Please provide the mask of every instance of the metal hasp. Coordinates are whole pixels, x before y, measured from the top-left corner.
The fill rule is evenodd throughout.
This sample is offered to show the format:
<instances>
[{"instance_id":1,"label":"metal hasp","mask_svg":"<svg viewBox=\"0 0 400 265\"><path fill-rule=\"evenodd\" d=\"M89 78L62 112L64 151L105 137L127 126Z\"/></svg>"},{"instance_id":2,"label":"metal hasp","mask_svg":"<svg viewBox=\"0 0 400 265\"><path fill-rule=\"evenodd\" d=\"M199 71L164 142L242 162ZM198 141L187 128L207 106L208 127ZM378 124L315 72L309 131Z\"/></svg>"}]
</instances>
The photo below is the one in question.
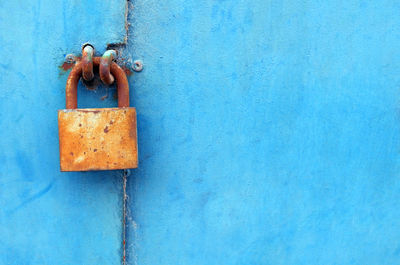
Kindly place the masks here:
<instances>
[{"instance_id":1,"label":"metal hasp","mask_svg":"<svg viewBox=\"0 0 400 265\"><path fill-rule=\"evenodd\" d=\"M93 67L93 63L94 47L90 44L87 43L83 45L82 50L82 75L83 79L87 81L91 81L94 77Z\"/></svg>"},{"instance_id":2,"label":"metal hasp","mask_svg":"<svg viewBox=\"0 0 400 265\"><path fill-rule=\"evenodd\" d=\"M59 140L60 148L60 165L61 171L74 171L107 170L137 168L138 162L136 112L135 108L129 106L129 86L125 71L114 62L108 65L108 70L116 81L118 92L118 108L105 108L77 109L77 90L78 82L82 74L84 62L78 62L71 71L67 80L66 91L66 109L58 111ZM100 57L93 57L93 67L99 67L101 59Z\"/></svg>"},{"instance_id":3,"label":"metal hasp","mask_svg":"<svg viewBox=\"0 0 400 265\"><path fill-rule=\"evenodd\" d=\"M107 50L103 55L101 59L99 69L100 77L103 82L108 85L110 85L114 82L114 78L112 74L110 72L110 65L112 62L112 61L116 56L116 52L113 50Z\"/></svg>"}]
</instances>

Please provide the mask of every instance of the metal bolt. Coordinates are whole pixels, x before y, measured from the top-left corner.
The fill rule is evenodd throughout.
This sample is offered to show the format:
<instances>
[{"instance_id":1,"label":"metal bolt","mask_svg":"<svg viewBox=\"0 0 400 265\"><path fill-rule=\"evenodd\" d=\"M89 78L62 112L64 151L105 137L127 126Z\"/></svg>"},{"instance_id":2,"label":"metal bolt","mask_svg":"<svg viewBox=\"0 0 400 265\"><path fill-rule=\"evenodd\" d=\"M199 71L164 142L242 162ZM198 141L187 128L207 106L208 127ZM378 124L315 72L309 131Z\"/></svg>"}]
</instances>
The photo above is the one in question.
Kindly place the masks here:
<instances>
[{"instance_id":1,"label":"metal bolt","mask_svg":"<svg viewBox=\"0 0 400 265\"><path fill-rule=\"evenodd\" d=\"M135 72L139 72L143 70L143 64L141 60L135 60L133 64L133 69Z\"/></svg>"},{"instance_id":2,"label":"metal bolt","mask_svg":"<svg viewBox=\"0 0 400 265\"><path fill-rule=\"evenodd\" d=\"M82 50L87 46L89 46L93 48L94 51L96 49L94 47L91 43L87 42L82 45Z\"/></svg>"},{"instance_id":3,"label":"metal bolt","mask_svg":"<svg viewBox=\"0 0 400 265\"><path fill-rule=\"evenodd\" d=\"M65 61L66 63L70 64L76 62L76 56L73 54L68 54L67 56L66 54Z\"/></svg>"}]
</instances>

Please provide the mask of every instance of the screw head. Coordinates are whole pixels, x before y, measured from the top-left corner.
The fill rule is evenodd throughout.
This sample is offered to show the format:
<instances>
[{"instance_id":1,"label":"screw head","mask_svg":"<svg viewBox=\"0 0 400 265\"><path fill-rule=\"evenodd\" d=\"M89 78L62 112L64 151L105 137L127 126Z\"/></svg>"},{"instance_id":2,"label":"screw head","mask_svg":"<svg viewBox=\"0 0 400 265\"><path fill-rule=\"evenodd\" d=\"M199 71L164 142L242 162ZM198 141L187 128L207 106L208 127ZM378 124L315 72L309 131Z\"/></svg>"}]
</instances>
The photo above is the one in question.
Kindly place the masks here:
<instances>
[{"instance_id":1,"label":"screw head","mask_svg":"<svg viewBox=\"0 0 400 265\"><path fill-rule=\"evenodd\" d=\"M141 60L135 60L133 64L133 69L134 71L139 72L143 70L143 64Z\"/></svg>"},{"instance_id":2,"label":"screw head","mask_svg":"<svg viewBox=\"0 0 400 265\"><path fill-rule=\"evenodd\" d=\"M75 55L73 54L67 54L65 58L65 62L70 64L76 62L76 60L77 60Z\"/></svg>"}]
</instances>

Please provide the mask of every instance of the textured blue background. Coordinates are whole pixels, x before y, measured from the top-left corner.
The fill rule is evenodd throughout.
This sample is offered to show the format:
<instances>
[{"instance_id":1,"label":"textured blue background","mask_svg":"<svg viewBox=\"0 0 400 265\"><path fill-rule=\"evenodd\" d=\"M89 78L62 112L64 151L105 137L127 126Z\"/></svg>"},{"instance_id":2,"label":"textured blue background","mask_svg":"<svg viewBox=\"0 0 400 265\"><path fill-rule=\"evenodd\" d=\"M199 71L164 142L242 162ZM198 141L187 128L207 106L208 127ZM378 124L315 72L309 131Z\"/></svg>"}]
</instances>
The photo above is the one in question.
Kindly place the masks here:
<instances>
[{"instance_id":1,"label":"textured blue background","mask_svg":"<svg viewBox=\"0 0 400 265\"><path fill-rule=\"evenodd\" d=\"M133 58L143 58L145 70L131 79L132 85L137 88L132 98L139 112L139 135L140 167L129 180L129 186L132 220L129 226L129 258L132 264L226 264L286 264L377 264L400 264L400 162L399 158L400 138L399 100L400 86L400 3L394 0L386 1L337 0L329 1L281 0L197 1L191 0L147 1L134 0L130 20L131 24L128 48Z\"/></svg>"},{"instance_id":2,"label":"textured blue background","mask_svg":"<svg viewBox=\"0 0 400 265\"><path fill-rule=\"evenodd\" d=\"M58 68L63 62L65 55L69 53L79 54L81 45L87 41L92 42L101 53L110 42L123 42L125 35L125 1L83 1L35 0L33 1L0 1L0 90L0 264L27 265L34 264L42 265L121 264L122 230L122 172L64 173L59 172L59 158L57 116L57 110L65 108L65 84L67 76ZM103 101L98 99L106 93L104 88L95 93L90 93L81 87L79 92L80 106L116 106L112 96Z\"/></svg>"},{"instance_id":3,"label":"textured blue background","mask_svg":"<svg viewBox=\"0 0 400 265\"><path fill-rule=\"evenodd\" d=\"M400 264L400 118L399 98L400 86L400 4L395 0L372 1L352 0L312 1L300 0L178 1L132 0L129 4L129 27L128 43L122 54L125 58L142 59L145 65L144 72L130 76L132 102L138 112L140 169L131 171L128 181L129 208L127 230L129 264L150 265L174 264L192 265L328 264L387 265ZM32 1L1 1L0 6L0 40L2 44L0 73L0 264L121 264L122 251L122 171L82 173L59 173L57 110L64 107L64 89L66 77L58 68L67 53L79 53L82 42L91 41L101 53L108 44L124 42L126 1L87 1L36 0ZM116 104L112 90L87 91L80 87L79 107L112 106Z\"/></svg>"}]
</instances>

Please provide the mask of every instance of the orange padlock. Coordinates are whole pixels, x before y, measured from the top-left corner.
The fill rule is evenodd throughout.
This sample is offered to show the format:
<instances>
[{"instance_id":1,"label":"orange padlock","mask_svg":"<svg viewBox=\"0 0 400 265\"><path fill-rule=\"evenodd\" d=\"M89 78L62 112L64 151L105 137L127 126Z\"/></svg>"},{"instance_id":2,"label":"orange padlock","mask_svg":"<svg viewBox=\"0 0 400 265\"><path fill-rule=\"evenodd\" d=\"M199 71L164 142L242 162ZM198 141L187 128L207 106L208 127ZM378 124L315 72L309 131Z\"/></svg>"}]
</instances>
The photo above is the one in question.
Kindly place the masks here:
<instances>
[{"instance_id":1,"label":"orange padlock","mask_svg":"<svg viewBox=\"0 0 400 265\"><path fill-rule=\"evenodd\" d=\"M137 168L138 160L136 111L134 107L129 107L129 84L124 70L114 62L111 63L110 70L117 84L118 96L118 108L101 108L77 109L77 88L79 80L82 74L82 62L78 62L71 71L67 80L66 89L66 109L58 110L59 143L60 149L60 165L61 171L74 171L107 170ZM96 68L100 65L101 57L93 57L93 64Z\"/></svg>"}]
</instances>

